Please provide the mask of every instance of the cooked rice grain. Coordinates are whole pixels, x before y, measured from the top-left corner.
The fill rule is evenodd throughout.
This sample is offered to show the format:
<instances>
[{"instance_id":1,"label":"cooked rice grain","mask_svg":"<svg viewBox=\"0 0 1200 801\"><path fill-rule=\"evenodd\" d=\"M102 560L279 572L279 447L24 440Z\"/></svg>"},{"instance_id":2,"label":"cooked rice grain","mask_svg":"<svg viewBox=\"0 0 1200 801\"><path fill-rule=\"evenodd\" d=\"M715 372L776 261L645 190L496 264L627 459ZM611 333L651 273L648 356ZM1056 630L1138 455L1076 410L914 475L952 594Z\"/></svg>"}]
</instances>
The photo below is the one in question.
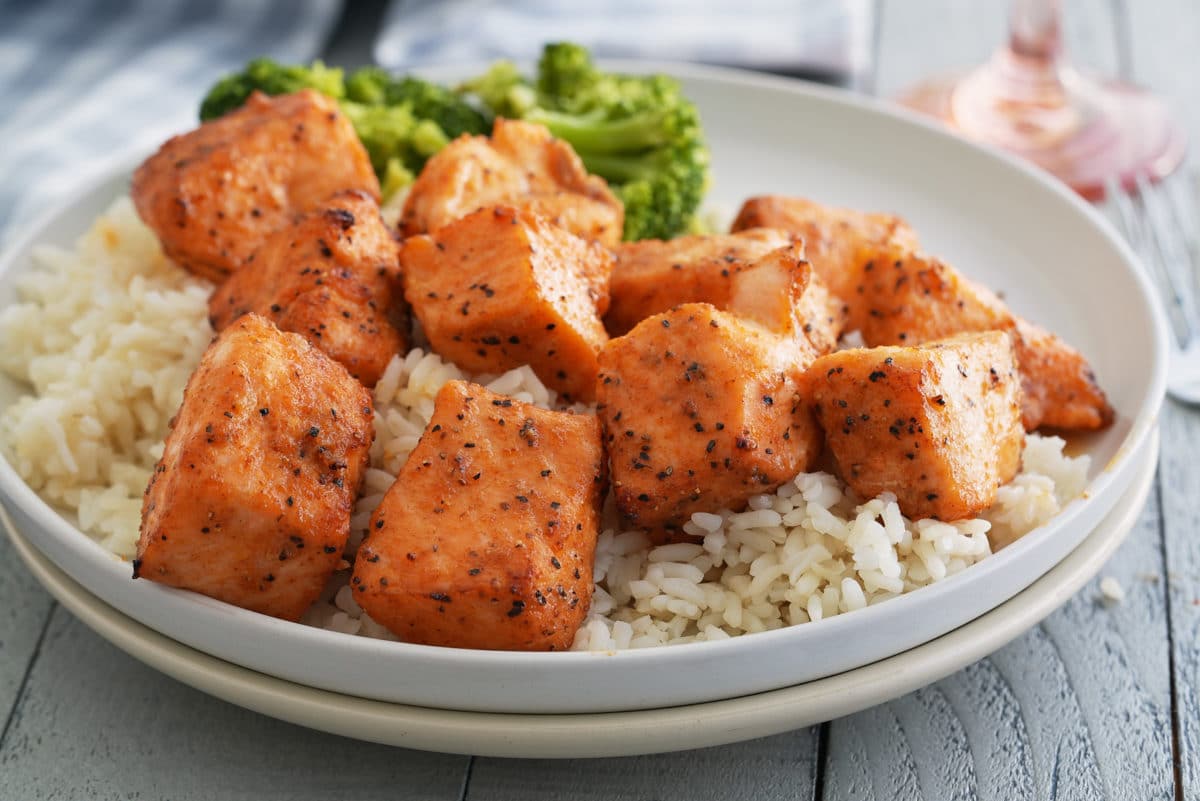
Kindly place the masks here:
<instances>
[{"instance_id":1,"label":"cooked rice grain","mask_svg":"<svg viewBox=\"0 0 1200 801\"><path fill-rule=\"evenodd\" d=\"M212 286L173 265L163 256L155 235L140 222L128 198L120 198L70 250L45 246L35 249L32 268L17 280L19 302L0 311L0 369L35 389L0 414L0 433L8 458L25 481L49 502L76 513L81 527L114 553L131 558L136 548L142 495L159 455L169 420L179 407L184 386L213 334L207 320L207 298Z\"/></svg>"}]
</instances>

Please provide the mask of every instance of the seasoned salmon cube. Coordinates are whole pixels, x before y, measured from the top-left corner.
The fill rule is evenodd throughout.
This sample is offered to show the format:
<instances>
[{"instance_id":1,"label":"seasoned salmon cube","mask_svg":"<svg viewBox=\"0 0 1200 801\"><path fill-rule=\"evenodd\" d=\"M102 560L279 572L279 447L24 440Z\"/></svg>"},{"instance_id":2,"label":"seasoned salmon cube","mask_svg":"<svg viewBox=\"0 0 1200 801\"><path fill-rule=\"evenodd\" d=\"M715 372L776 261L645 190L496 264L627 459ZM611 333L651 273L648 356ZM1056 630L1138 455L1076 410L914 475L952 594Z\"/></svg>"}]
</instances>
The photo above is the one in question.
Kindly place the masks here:
<instances>
[{"instance_id":1,"label":"seasoned salmon cube","mask_svg":"<svg viewBox=\"0 0 1200 801\"><path fill-rule=\"evenodd\" d=\"M297 335L278 331L268 320L248 313L216 337L190 379L144 499L134 576L201 593L235 605L289 620L297 620L316 599L340 561L349 531L350 517L373 438L371 394L339 365Z\"/></svg>"},{"instance_id":2,"label":"seasoned salmon cube","mask_svg":"<svg viewBox=\"0 0 1200 801\"><path fill-rule=\"evenodd\" d=\"M822 205L807 199L779 196L759 196L745 201L732 227L733 232L762 227L780 229L803 238L808 258L825 284L834 295L845 300L852 297L861 265L875 257L877 253L894 247L917 248L917 236L901 218L890 215L870 213Z\"/></svg>"},{"instance_id":3,"label":"seasoned salmon cube","mask_svg":"<svg viewBox=\"0 0 1200 801\"><path fill-rule=\"evenodd\" d=\"M943 338L962 332L1013 329L1014 316L1004 303L987 288L969 280L950 265L918 252L893 250L865 263L857 286L849 303L848 328L859 330L868 345L911 345Z\"/></svg>"},{"instance_id":4,"label":"seasoned salmon cube","mask_svg":"<svg viewBox=\"0 0 1200 801\"><path fill-rule=\"evenodd\" d=\"M1023 391L1023 421L1027 431L1043 426L1072 430L1089 430L1107 427L1114 420L1114 412L1105 394L1098 384L1093 369L1081 353L1052 333L1018 317L1014 335L1018 365L1021 372Z\"/></svg>"},{"instance_id":5,"label":"seasoned salmon cube","mask_svg":"<svg viewBox=\"0 0 1200 801\"><path fill-rule=\"evenodd\" d=\"M464 369L476 372L502 372L528 363L543 382L571 400L589 401L594 398L598 351L608 339L596 308L604 304L611 257L604 248L575 236L536 215L505 206L475 212L429 235L410 237L400 250L406 296L434 350Z\"/></svg>"},{"instance_id":6,"label":"seasoned salmon cube","mask_svg":"<svg viewBox=\"0 0 1200 801\"><path fill-rule=\"evenodd\" d=\"M805 364L796 341L707 304L685 304L641 322L630 334L611 340L601 353L598 411L603 421L617 507L630 525L667 532L680 527L694 512L743 507L751 496L771 491L813 465L821 446L820 433L800 388Z\"/></svg>"},{"instance_id":7,"label":"seasoned salmon cube","mask_svg":"<svg viewBox=\"0 0 1200 801\"><path fill-rule=\"evenodd\" d=\"M610 286L612 302L604 322L611 335L618 336L628 332L641 321L683 303L706 302L723 309L730 297L733 276L771 251L792 243L794 238L779 230L759 229L728 235L685 236L670 240L644 240L620 244L614 251L615 259Z\"/></svg>"},{"instance_id":8,"label":"seasoned salmon cube","mask_svg":"<svg viewBox=\"0 0 1200 801\"><path fill-rule=\"evenodd\" d=\"M168 141L136 170L130 191L139 215L157 235L167 256L191 271L217 283L240 268L267 235L289 222L294 213L307 211L342 190L360 190L378 201L381 191L366 152L349 121L340 113L336 101L310 89L293 94L271 97L255 92L243 107Z\"/></svg>"},{"instance_id":9,"label":"seasoned salmon cube","mask_svg":"<svg viewBox=\"0 0 1200 801\"><path fill-rule=\"evenodd\" d=\"M850 309L848 328L860 330L866 343L871 346L917 344L964 332L1001 330L1012 334L1023 387L1023 422L1028 431L1044 425L1073 429L1096 429L1110 424L1114 413L1084 356L1057 337L1014 315L1000 299L987 289L965 278L954 267L920 253L895 251L884 258L867 263Z\"/></svg>"},{"instance_id":10,"label":"seasoned salmon cube","mask_svg":"<svg viewBox=\"0 0 1200 801\"><path fill-rule=\"evenodd\" d=\"M300 334L341 364L367 387L374 386L393 355L406 350L404 314L392 289L398 275L397 244L380 217L375 199L359 191L336 195L319 208L297 218L268 237L250 259L252 266L231 276L209 299L210 321L218 332L249 311L266 317L283 330Z\"/></svg>"},{"instance_id":11,"label":"seasoned salmon cube","mask_svg":"<svg viewBox=\"0 0 1200 801\"><path fill-rule=\"evenodd\" d=\"M808 380L813 404L842 479L859 495L869 499L883 492L893 492L903 513L912 519L931 518L950 521L973 517L994 503L998 488L1012 479L1018 470L1025 436L1020 422L1020 386L1010 338L1006 333L995 331L953 337L913 347L885 347L839 351L816 360L809 369Z\"/></svg>"},{"instance_id":12,"label":"seasoned salmon cube","mask_svg":"<svg viewBox=\"0 0 1200 801\"><path fill-rule=\"evenodd\" d=\"M836 348L844 323L844 310L841 301L831 296L804 255L804 246L797 242L770 252L733 276L730 295L723 309L741 318L755 322L777 335L795 338L799 359L804 364Z\"/></svg>"},{"instance_id":13,"label":"seasoned salmon cube","mask_svg":"<svg viewBox=\"0 0 1200 801\"><path fill-rule=\"evenodd\" d=\"M543 125L497 118L491 138L462 136L430 158L410 190L401 218L401 229L406 236L434 231L478 209L500 205L517 206L544 216L576 235L612 247L620 241L623 232L624 208L602 178L588 174L584 165L569 144L553 137Z\"/></svg>"},{"instance_id":14,"label":"seasoned salmon cube","mask_svg":"<svg viewBox=\"0 0 1200 801\"><path fill-rule=\"evenodd\" d=\"M440 390L429 425L372 518L368 536L358 552L352 582L355 598L371 617L405 641L453 647L501 650L567 650L589 608L605 466L598 422L593 415L549 411L520 402L467 382L451 381Z\"/></svg>"}]
</instances>

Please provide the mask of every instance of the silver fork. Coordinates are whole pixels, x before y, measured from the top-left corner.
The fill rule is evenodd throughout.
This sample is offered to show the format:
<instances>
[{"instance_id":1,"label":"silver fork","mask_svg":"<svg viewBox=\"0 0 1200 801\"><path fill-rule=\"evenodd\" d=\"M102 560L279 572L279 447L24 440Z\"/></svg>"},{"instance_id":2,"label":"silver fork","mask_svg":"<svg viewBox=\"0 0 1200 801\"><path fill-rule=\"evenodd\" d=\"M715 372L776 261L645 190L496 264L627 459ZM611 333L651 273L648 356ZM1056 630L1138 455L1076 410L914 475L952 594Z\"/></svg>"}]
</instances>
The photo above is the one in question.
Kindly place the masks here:
<instances>
[{"instance_id":1,"label":"silver fork","mask_svg":"<svg viewBox=\"0 0 1200 801\"><path fill-rule=\"evenodd\" d=\"M1185 172L1175 178L1160 182L1151 182L1143 176L1138 177L1135 191L1124 191L1113 181L1105 190L1119 226L1148 269L1150 276L1157 287L1167 315L1171 350L1168 371L1168 392L1178 400L1200 406L1200 307L1196 304L1200 289L1200 259L1195 231L1200 224L1200 191L1195 174Z\"/></svg>"}]
</instances>

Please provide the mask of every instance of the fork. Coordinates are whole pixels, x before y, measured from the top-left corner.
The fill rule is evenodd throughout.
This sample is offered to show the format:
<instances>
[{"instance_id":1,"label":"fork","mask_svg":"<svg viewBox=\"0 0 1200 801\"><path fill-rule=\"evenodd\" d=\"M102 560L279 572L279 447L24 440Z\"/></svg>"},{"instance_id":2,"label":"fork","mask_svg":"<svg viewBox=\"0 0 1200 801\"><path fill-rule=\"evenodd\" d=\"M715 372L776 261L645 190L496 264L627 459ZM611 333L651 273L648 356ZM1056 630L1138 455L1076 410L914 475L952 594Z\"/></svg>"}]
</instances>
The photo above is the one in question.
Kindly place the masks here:
<instances>
[{"instance_id":1,"label":"fork","mask_svg":"<svg viewBox=\"0 0 1200 801\"><path fill-rule=\"evenodd\" d=\"M1184 173L1183 180L1151 181L1140 174L1131 190L1124 190L1113 180L1106 188L1106 198L1113 209L1119 227L1142 260L1159 291L1167 315L1171 353L1168 368L1168 392L1179 401L1200 406L1200 307L1197 302L1200 267L1196 237L1189 235L1200 223L1197 181L1200 176Z\"/></svg>"}]
</instances>

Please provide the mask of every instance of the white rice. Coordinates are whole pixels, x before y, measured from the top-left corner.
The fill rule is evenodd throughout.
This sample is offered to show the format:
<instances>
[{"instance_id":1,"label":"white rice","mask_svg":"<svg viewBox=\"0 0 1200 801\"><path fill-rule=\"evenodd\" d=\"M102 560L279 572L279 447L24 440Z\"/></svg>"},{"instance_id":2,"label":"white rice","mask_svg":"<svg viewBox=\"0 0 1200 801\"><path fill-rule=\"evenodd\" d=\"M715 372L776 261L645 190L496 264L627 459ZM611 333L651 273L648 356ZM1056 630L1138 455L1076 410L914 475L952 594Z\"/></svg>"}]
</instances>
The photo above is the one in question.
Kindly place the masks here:
<instances>
[{"instance_id":1,"label":"white rice","mask_svg":"<svg viewBox=\"0 0 1200 801\"><path fill-rule=\"evenodd\" d=\"M17 290L22 301L0 311L0 370L33 387L34 392L0 413L0 432L8 458L26 482L49 502L76 513L81 527L114 553L131 558L136 547L142 495L161 450L168 422L177 410L187 380L211 338L206 302L212 286L178 268L163 256L156 237L140 221L127 197L114 203L72 250L47 246L34 250L34 269L18 277Z\"/></svg>"},{"instance_id":2,"label":"white rice","mask_svg":"<svg viewBox=\"0 0 1200 801\"><path fill-rule=\"evenodd\" d=\"M1027 435L1022 471L982 518L952 523L904 518L892 495L863 500L828 473L803 473L773 493L752 497L745 511L719 510L695 514L684 529L698 541L653 547L644 532L619 530L610 502L597 547L593 607L575 639L575 649L609 650L718 639L818 620L862 608L954 575L1051 518L1087 485L1088 457L1066 458L1062 438ZM0 311L0 369L35 390L0 414L0 435L8 457L25 480L48 501L78 516L80 527L112 552L129 559L136 549L142 495L185 384L210 339L206 302L211 287L165 260L152 233L137 218L128 199L120 199L73 249L41 248L17 286L22 302ZM363 491L353 514L345 564L304 619L309 624L351 634L395 639L361 611L348 587L349 565L369 519L425 428L438 390L450 379L468 378L523 401L554 409L558 398L525 366L498 376L470 376L435 354L416 349L393 359L375 389L376 435Z\"/></svg>"}]
</instances>

